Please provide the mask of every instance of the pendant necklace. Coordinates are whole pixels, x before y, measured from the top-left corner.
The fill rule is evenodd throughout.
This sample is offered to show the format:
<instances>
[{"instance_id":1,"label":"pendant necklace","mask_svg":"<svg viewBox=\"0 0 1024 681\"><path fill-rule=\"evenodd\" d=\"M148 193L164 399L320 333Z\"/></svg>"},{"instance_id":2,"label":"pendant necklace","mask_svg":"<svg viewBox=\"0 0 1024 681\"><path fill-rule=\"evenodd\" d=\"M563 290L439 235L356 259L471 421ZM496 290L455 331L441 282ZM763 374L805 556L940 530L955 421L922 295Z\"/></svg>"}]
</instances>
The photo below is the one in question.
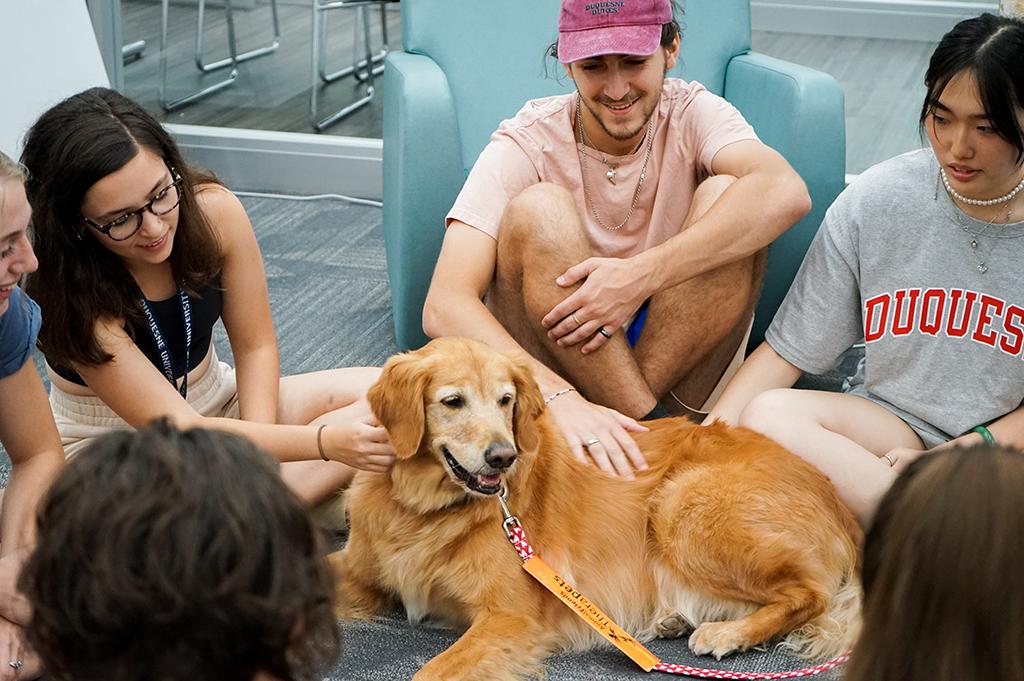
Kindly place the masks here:
<instances>
[{"instance_id":1,"label":"pendant necklace","mask_svg":"<svg viewBox=\"0 0 1024 681\"><path fill-rule=\"evenodd\" d=\"M1006 195L993 200L980 200L964 197L953 189L947 179L944 170L940 167L938 184L942 184L950 197L954 210L954 223L971 238L967 244L974 256L977 271L981 274L985 274L989 269L987 262L992 252L990 247L984 255L979 250L979 239L983 238L994 239L1012 239L1022 237L1024 233L1019 234L1005 235L998 233L1009 224L1014 213L1013 209L1009 207L1014 197L1024 186L1024 180L1013 190ZM993 217L989 220L978 230L972 229L967 222L967 218L957 205L956 201L977 206L989 206L1003 204ZM1001 224L996 225L996 220L1002 216ZM998 228L990 233L994 226ZM938 194L938 185L936 191L936 199ZM1002 209L1006 209L1005 215Z\"/></svg>"},{"instance_id":2,"label":"pendant necklace","mask_svg":"<svg viewBox=\"0 0 1024 681\"><path fill-rule=\"evenodd\" d=\"M654 114L652 113L646 130L646 150L644 159L629 209L621 222L613 226L607 225L598 213L591 194L587 179L586 162L581 158L581 177L585 201L589 203L592 216L598 225L602 228L609 231L617 231L628 223L637 205L641 189L645 179L649 160L651 156L653 141ZM579 145L583 147L589 146L584 132L581 102L577 96L575 116L577 128L579 132L578 137ZM615 175L618 168L610 163L600 150L596 150L602 155L601 160L608 169L605 175L611 184L615 185ZM578 148L578 153L582 156L590 157L590 154L584 152Z\"/></svg>"}]
</instances>

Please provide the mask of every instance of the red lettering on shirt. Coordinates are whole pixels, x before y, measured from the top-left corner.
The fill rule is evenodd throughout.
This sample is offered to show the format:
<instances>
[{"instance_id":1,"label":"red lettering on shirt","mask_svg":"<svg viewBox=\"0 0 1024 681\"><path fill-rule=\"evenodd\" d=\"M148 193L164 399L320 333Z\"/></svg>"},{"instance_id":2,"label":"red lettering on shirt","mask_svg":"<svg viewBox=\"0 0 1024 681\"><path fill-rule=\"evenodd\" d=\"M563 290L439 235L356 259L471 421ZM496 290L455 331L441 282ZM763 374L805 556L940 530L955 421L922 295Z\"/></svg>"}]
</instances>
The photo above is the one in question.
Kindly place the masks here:
<instances>
[{"instance_id":1,"label":"red lettering on shirt","mask_svg":"<svg viewBox=\"0 0 1024 681\"><path fill-rule=\"evenodd\" d=\"M1007 335L1001 336L999 342L999 346L1001 350L1009 354L1016 356L1021 353L1022 348L1024 348L1024 309L1015 305L1009 305L1003 319L1003 328ZM1012 337L1012 343L1009 341L1008 336Z\"/></svg>"},{"instance_id":2,"label":"red lettering on shirt","mask_svg":"<svg viewBox=\"0 0 1024 681\"><path fill-rule=\"evenodd\" d=\"M921 289L903 289L895 292L895 309L892 320L891 331L893 336L904 336L910 334L914 327L918 299L921 293ZM910 299L908 309L904 312L908 295Z\"/></svg>"},{"instance_id":3,"label":"red lettering on shirt","mask_svg":"<svg viewBox=\"0 0 1024 681\"><path fill-rule=\"evenodd\" d=\"M970 340L999 350L1011 356L1024 358L1024 307L1012 304L991 294L962 289L920 288L908 288L878 294L864 301L864 339L869 343L883 339L887 332L894 337L904 337L914 332L937 338L943 330L949 338L966 338L970 333Z\"/></svg>"},{"instance_id":4,"label":"red lettering on shirt","mask_svg":"<svg viewBox=\"0 0 1024 681\"><path fill-rule=\"evenodd\" d=\"M950 337L955 338L964 337L967 333L974 305L977 299L978 294L973 291L966 291L959 289L951 289L950 296L949 313L946 320L946 334ZM965 302L964 309L960 318L961 320L959 326L956 325L958 307L961 297Z\"/></svg>"},{"instance_id":5,"label":"red lettering on shirt","mask_svg":"<svg viewBox=\"0 0 1024 681\"><path fill-rule=\"evenodd\" d=\"M935 337L941 329L942 325L946 296L946 290L932 288L926 290L922 296L919 326L921 332Z\"/></svg>"},{"instance_id":6,"label":"red lettering on shirt","mask_svg":"<svg viewBox=\"0 0 1024 681\"><path fill-rule=\"evenodd\" d=\"M992 347L996 346L997 335L995 331L986 331L992 321L992 311L994 310L996 314L1001 315L1005 305L1005 301L983 293L980 298L981 305L975 329L972 335L972 339L976 341Z\"/></svg>"},{"instance_id":7,"label":"red lettering on shirt","mask_svg":"<svg viewBox=\"0 0 1024 681\"><path fill-rule=\"evenodd\" d=\"M891 296L887 292L873 297L865 301L865 341L870 342L875 341L883 337L887 326L889 309L891 300Z\"/></svg>"}]
</instances>

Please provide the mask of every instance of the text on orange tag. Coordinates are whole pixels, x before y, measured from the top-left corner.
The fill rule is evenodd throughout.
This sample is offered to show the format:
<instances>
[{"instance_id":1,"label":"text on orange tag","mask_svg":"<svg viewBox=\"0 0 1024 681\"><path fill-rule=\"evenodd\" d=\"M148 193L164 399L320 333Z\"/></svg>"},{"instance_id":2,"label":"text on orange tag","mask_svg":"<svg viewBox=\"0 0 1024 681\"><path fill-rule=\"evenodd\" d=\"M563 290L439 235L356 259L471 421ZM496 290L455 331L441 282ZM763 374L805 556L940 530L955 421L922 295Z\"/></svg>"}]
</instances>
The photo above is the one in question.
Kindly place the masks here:
<instances>
[{"instance_id":1,"label":"text on orange tag","mask_svg":"<svg viewBox=\"0 0 1024 681\"><path fill-rule=\"evenodd\" d=\"M628 656L643 669L648 672L661 661L658 657L618 625L536 555L523 562L524 569L547 589L553 593L593 628Z\"/></svg>"}]
</instances>

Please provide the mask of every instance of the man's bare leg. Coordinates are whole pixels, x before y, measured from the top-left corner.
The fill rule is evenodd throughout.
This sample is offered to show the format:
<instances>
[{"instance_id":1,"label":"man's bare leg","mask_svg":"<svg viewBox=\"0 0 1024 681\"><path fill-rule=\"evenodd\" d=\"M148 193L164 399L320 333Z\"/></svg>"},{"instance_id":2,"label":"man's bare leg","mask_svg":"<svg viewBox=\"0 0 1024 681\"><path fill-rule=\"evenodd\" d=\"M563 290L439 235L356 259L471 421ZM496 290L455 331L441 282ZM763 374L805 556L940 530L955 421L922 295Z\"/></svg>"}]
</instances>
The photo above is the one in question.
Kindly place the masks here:
<instances>
[{"instance_id":1,"label":"man's bare leg","mask_svg":"<svg viewBox=\"0 0 1024 681\"><path fill-rule=\"evenodd\" d=\"M734 355L750 321L763 278L766 251L705 273L655 295L651 299L642 335L635 349L636 359L653 394L663 399L670 391L686 404L699 408L713 389ZM728 176L714 176L699 186L681 232L700 219L735 179Z\"/></svg>"},{"instance_id":2,"label":"man's bare leg","mask_svg":"<svg viewBox=\"0 0 1024 681\"><path fill-rule=\"evenodd\" d=\"M657 403L656 395L648 387L623 334L616 334L597 351L584 355L578 346L562 347L550 339L540 321L552 308L578 287L561 288L555 282L556 277L591 255L584 229L571 196L566 190L553 184L541 183L527 188L509 203L503 216L498 242L495 280L488 295L488 306L498 319L525 350L568 380L590 401L607 406L634 418L645 416Z\"/></svg>"}]
</instances>

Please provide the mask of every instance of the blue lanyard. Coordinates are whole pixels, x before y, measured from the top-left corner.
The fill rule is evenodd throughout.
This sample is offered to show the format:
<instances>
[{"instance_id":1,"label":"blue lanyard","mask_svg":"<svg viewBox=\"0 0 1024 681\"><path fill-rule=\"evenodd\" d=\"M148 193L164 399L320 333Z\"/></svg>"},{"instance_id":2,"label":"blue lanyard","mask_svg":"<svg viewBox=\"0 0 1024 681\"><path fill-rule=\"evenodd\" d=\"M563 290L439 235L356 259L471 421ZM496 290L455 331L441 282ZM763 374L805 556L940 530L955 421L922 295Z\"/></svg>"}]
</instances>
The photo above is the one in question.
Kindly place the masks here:
<instances>
[{"instance_id":1,"label":"blue lanyard","mask_svg":"<svg viewBox=\"0 0 1024 681\"><path fill-rule=\"evenodd\" d=\"M144 297L140 298L142 307L148 320L149 328L162 362L164 375L172 385L176 387L183 398L187 397L187 388L192 331L190 302L186 293L179 287L178 294L181 307L185 333L185 369L180 388L176 383L174 375L168 346L148 302Z\"/></svg>"}]
</instances>

